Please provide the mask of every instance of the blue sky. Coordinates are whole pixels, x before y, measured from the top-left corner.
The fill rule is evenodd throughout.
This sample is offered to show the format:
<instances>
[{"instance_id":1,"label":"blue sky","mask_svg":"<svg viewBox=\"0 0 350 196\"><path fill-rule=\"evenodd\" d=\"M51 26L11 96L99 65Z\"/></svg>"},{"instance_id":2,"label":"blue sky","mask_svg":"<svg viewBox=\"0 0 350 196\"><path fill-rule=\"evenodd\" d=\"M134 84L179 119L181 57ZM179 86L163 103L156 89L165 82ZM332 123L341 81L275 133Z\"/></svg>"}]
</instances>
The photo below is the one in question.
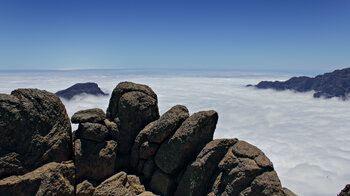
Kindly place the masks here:
<instances>
[{"instance_id":1,"label":"blue sky","mask_svg":"<svg viewBox=\"0 0 350 196\"><path fill-rule=\"evenodd\" d=\"M69 0L32 0L0 0L0 70L19 69L59 69L82 68L120 68L141 69L145 68L180 69L268 70L297 70L326 71L350 66L350 0L305 0L301 1L293 0L248 0L234 1L225 0L177 1L131 0L118 1L102 0Z\"/></svg>"}]
</instances>

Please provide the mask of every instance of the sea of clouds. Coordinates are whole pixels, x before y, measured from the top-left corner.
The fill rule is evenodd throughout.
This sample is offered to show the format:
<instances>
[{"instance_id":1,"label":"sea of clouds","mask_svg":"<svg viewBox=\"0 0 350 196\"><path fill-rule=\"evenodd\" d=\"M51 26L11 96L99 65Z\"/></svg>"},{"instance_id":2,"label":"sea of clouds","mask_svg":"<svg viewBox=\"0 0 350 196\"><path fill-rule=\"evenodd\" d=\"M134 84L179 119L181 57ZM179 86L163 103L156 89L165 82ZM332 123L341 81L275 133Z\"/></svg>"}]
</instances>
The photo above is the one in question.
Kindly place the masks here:
<instances>
[{"instance_id":1,"label":"sea of clouds","mask_svg":"<svg viewBox=\"0 0 350 196\"><path fill-rule=\"evenodd\" d=\"M161 115L176 104L183 104L188 108L191 114L203 110L216 110L219 114L219 119L214 138L231 138L235 137L257 146L271 159L283 185L299 195L305 196L318 195L323 196L336 195L346 184L350 183L350 101L342 101L336 98L330 99L314 99L311 93L296 93L289 91L277 92L273 90L261 90L244 86L248 84L255 84L262 80L286 80L294 74L262 73L245 72L167 71L117 70L88 70L82 71L0 72L0 93L9 93L16 88L36 88L43 89L53 92L67 88L76 83L83 82L96 82L104 92L110 93L120 81L130 81L149 85L158 94L159 107ZM70 117L77 111L96 107L104 110L108 107L109 96L100 96L82 95L74 97L71 101L62 100ZM72 129L77 129L75 124Z\"/></svg>"}]
</instances>

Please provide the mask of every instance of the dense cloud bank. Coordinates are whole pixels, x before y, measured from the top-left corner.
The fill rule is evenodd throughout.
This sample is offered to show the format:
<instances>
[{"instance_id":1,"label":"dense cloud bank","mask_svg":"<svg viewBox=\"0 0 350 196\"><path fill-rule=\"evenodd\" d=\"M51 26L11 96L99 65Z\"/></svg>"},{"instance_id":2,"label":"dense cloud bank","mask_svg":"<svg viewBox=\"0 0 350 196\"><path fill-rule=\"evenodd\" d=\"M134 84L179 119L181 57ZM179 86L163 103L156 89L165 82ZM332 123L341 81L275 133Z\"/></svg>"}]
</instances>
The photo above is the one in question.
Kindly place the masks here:
<instances>
[{"instance_id":1,"label":"dense cloud bank","mask_svg":"<svg viewBox=\"0 0 350 196\"><path fill-rule=\"evenodd\" d=\"M137 71L89 71L57 72L1 73L0 93L8 93L17 88L34 88L45 89L52 92L66 88L78 82L96 82L104 92L110 93L117 84L122 81L130 81L147 84L158 94L159 106L161 114L176 104L182 104L187 106L191 113L203 110L215 109L219 114L219 121L214 138L236 137L259 147L272 161L283 185L289 188L299 195L335 195L350 181L350 140L349 101L341 101L335 98L327 100L322 99L314 100L311 93L294 93L290 91L278 92L271 90L260 90L245 87L246 84L254 84L262 80L283 80L288 78L293 74L287 75L264 73L214 72L197 72L157 73ZM110 97L100 97L85 95L73 97L71 101L63 100L70 117L75 111L96 107L106 110Z\"/></svg>"}]
</instances>

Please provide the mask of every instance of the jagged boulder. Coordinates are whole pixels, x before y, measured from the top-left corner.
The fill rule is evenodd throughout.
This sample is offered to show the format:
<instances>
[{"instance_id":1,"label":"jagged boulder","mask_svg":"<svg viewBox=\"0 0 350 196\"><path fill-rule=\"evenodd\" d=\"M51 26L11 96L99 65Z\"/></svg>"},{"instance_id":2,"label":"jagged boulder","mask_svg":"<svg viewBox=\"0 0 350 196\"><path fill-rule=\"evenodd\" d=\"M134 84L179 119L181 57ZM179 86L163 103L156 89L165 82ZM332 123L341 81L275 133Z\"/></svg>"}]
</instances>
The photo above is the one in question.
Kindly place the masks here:
<instances>
[{"instance_id":1,"label":"jagged boulder","mask_svg":"<svg viewBox=\"0 0 350 196\"><path fill-rule=\"evenodd\" d=\"M117 143L113 140L106 141L102 142L98 142L82 139L78 139L74 141L75 147L75 155L76 177L78 182L82 181L83 179L87 179L100 180L108 177L114 174L114 170L117 151Z\"/></svg>"},{"instance_id":2,"label":"jagged boulder","mask_svg":"<svg viewBox=\"0 0 350 196\"><path fill-rule=\"evenodd\" d=\"M99 123L103 122L106 118L106 116L105 112L101 109L97 108L93 108L93 109L82 110L77 112L74 114L73 115L71 119L72 123L83 123L88 122L95 123Z\"/></svg>"},{"instance_id":3,"label":"jagged boulder","mask_svg":"<svg viewBox=\"0 0 350 196\"><path fill-rule=\"evenodd\" d=\"M107 116L109 120L117 122L119 125L119 138L118 142L119 146L118 151L122 154L128 154L133 144L133 142L138 133L148 124L153 121L159 118L158 104L157 96L152 89L145 85L137 84L129 82L122 82L117 85L112 94L107 112Z\"/></svg>"},{"instance_id":4,"label":"jagged boulder","mask_svg":"<svg viewBox=\"0 0 350 196\"><path fill-rule=\"evenodd\" d=\"M51 162L33 171L29 172L24 175L20 176L11 176L4 179L0 180L0 191L1 195L12 196L20 196L35 195L39 196L50 195L71 196L75 195L74 193L75 179L75 171L73 162L61 163Z\"/></svg>"},{"instance_id":5,"label":"jagged boulder","mask_svg":"<svg viewBox=\"0 0 350 196\"><path fill-rule=\"evenodd\" d=\"M19 89L13 91L10 95L4 94L0 94L0 178L12 175L20 175L33 170L47 163L64 161L72 159L72 154L71 127L69 119L64 106L58 96L52 93L43 90L33 89Z\"/></svg>"},{"instance_id":6,"label":"jagged boulder","mask_svg":"<svg viewBox=\"0 0 350 196\"><path fill-rule=\"evenodd\" d=\"M286 195L281 186L279 179L273 169L273 165L260 149L243 141L239 141L231 147L218 165L218 169L211 179L211 181L208 195L214 196L215 195L270 195L281 196Z\"/></svg>"},{"instance_id":7,"label":"jagged boulder","mask_svg":"<svg viewBox=\"0 0 350 196\"><path fill-rule=\"evenodd\" d=\"M107 195L120 196L135 196L145 192L145 188L140 182L139 178L136 176L132 175L128 175L124 172L120 172L107 179L98 186L96 188L93 194L93 196L103 196Z\"/></svg>"},{"instance_id":8,"label":"jagged boulder","mask_svg":"<svg viewBox=\"0 0 350 196\"><path fill-rule=\"evenodd\" d=\"M94 194L95 189L94 187L88 180L84 180L84 181L77 185L76 186L76 194L74 195L79 196L92 196L93 192Z\"/></svg>"},{"instance_id":9,"label":"jagged boulder","mask_svg":"<svg viewBox=\"0 0 350 196\"><path fill-rule=\"evenodd\" d=\"M189 165L188 165L175 193L176 196L189 195L205 195L208 189L208 185L211 177L218 168L218 164L223 157L226 153L228 149L237 142L237 139L218 139L212 141L205 146L194 161Z\"/></svg>"},{"instance_id":10,"label":"jagged boulder","mask_svg":"<svg viewBox=\"0 0 350 196\"><path fill-rule=\"evenodd\" d=\"M151 88L146 85L133 83L131 82L122 82L117 85L117 86L113 91L109 104L107 111L107 118L112 121L118 116L119 111L119 101L123 94L130 92L136 91L137 92L141 92L152 97L153 99L157 100L157 96Z\"/></svg>"},{"instance_id":11,"label":"jagged boulder","mask_svg":"<svg viewBox=\"0 0 350 196\"><path fill-rule=\"evenodd\" d=\"M190 161L195 159L197 155L202 149L205 145L213 139L213 135L216 125L218 119L218 115L215 111L211 110L212 111L204 111L193 114L188 119L184 121L180 127L171 138L163 143L160 147L155 157L155 162L158 167L164 172L168 174L173 174L177 173L185 167Z\"/></svg>"},{"instance_id":12,"label":"jagged boulder","mask_svg":"<svg viewBox=\"0 0 350 196\"><path fill-rule=\"evenodd\" d=\"M84 139L92 141L101 142L105 140L109 135L109 131L107 127L101 124L95 123L85 122L87 123L83 123L79 124L78 130L75 133L75 137L77 138Z\"/></svg>"},{"instance_id":13,"label":"jagged boulder","mask_svg":"<svg viewBox=\"0 0 350 196\"><path fill-rule=\"evenodd\" d=\"M147 125L144 129L140 131L135 140L134 143L131 154L131 165L135 168L138 164L139 159L143 159L146 160L154 156L154 155L158 149L160 144L168 137L174 133L180 126L183 122L185 120L189 117L188 109L184 106L180 105L176 105L169 110L161 116L158 120L154 121Z\"/></svg>"}]
</instances>

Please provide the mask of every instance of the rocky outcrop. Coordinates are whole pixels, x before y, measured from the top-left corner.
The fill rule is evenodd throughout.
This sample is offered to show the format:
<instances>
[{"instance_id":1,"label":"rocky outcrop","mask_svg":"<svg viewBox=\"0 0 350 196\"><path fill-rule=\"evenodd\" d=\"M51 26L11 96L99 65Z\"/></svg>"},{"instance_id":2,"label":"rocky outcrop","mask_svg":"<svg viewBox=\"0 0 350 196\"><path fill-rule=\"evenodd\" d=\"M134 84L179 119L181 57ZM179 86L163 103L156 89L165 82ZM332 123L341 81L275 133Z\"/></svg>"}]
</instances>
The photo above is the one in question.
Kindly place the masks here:
<instances>
[{"instance_id":1,"label":"rocky outcrop","mask_svg":"<svg viewBox=\"0 0 350 196\"><path fill-rule=\"evenodd\" d=\"M12 175L21 175L31 171L49 162L58 162L72 159L71 126L64 106L58 97L52 93L46 91L35 89L19 89L12 92L11 95L0 94L0 178L6 177Z\"/></svg>"},{"instance_id":2,"label":"rocky outcrop","mask_svg":"<svg viewBox=\"0 0 350 196\"><path fill-rule=\"evenodd\" d=\"M229 148L237 142L237 139L218 139L210 142L204 147L198 155L196 159L192 163L188 165L183 176L182 177L175 193L176 196L187 195L205 195L208 189L208 185L213 174L214 174L221 159L225 154Z\"/></svg>"},{"instance_id":3,"label":"rocky outcrop","mask_svg":"<svg viewBox=\"0 0 350 196\"><path fill-rule=\"evenodd\" d=\"M87 83L78 83L64 90L63 90L56 92L56 96L57 95L62 98L69 100L73 98L74 96L82 94L96 95L97 96L99 95L104 96L108 95L101 90L96 83L89 82Z\"/></svg>"},{"instance_id":4,"label":"rocky outcrop","mask_svg":"<svg viewBox=\"0 0 350 196\"><path fill-rule=\"evenodd\" d=\"M76 177L78 181L85 179L92 179L97 181L106 178L110 176L114 173L114 168L115 164L116 156L117 143L113 140L100 142L91 141L83 139L78 139L74 141L75 147L75 159L76 173Z\"/></svg>"},{"instance_id":5,"label":"rocky outcrop","mask_svg":"<svg viewBox=\"0 0 350 196\"><path fill-rule=\"evenodd\" d=\"M212 140L214 132L218 118L218 114L214 111L202 111L194 114L185 121L169 140L168 140L161 145L155 157L155 162L158 167L164 172L168 174L174 174L178 172L192 159L197 155L206 144Z\"/></svg>"},{"instance_id":6,"label":"rocky outcrop","mask_svg":"<svg viewBox=\"0 0 350 196\"><path fill-rule=\"evenodd\" d=\"M346 185L342 191L337 195L339 196L350 196L350 184L349 184L347 185Z\"/></svg>"},{"instance_id":7,"label":"rocky outcrop","mask_svg":"<svg viewBox=\"0 0 350 196\"><path fill-rule=\"evenodd\" d=\"M145 85L128 82L123 82L119 84L113 91L107 111L107 117L109 120L118 124L119 133L117 141L118 143L118 153L120 154L117 159L116 169L120 169L124 167L129 168L130 164L130 151L133 145L134 141L136 137L140 131L142 129L151 122L156 120L159 118L158 103L157 96L152 89Z\"/></svg>"},{"instance_id":8,"label":"rocky outcrop","mask_svg":"<svg viewBox=\"0 0 350 196\"><path fill-rule=\"evenodd\" d=\"M43 151L56 152L60 159L43 159L54 155L43 155L40 147L37 153L44 157L36 160L39 164L20 170L16 168L26 165L18 161L22 155L16 150L23 148L19 142L15 147L1 140L1 164L11 166L11 171L5 167L0 170L8 176L0 181L0 192L6 195L74 195L86 196L101 195L133 195L154 196L153 192L164 196L181 195L272 195L281 196L294 195L287 189L282 187L280 182L271 162L257 147L237 139L220 139L212 140L219 114L212 110L197 112L190 116L187 107L180 105L176 105L159 117L156 94L148 86L126 82L122 82L114 90L106 115L99 109L86 110L75 113L72 118L72 123L79 123L78 129L71 136L69 119L58 97L44 91L35 90L20 90L12 95L0 95L1 128L1 132L8 141L15 141L19 135L11 135L11 131L21 130L25 127L29 129L18 140L28 147L27 143L33 145L37 138L46 139L54 146ZM26 95L30 92L26 99L19 96L21 91ZM68 137L67 141L55 135ZM54 108L47 102L54 101ZM37 111L30 113L29 109ZM29 148L29 153L35 153ZM61 155L68 155L64 159ZM39 144L47 142L42 140ZM61 162L67 160L71 162Z\"/></svg>"},{"instance_id":9,"label":"rocky outcrop","mask_svg":"<svg viewBox=\"0 0 350 196\"><path fill-rule=\"evenodd\" d=\"M33 171L20 176L11 176L4 179L0 180L0 191L1 195L14 196L19 196L36 195L40 196L47 195L54 195L71 196L75 195L74 189L75 181L75 171L73 162L59 163L51 162Z\"/></svg>"},{"instance_id":10,"label":"rocky outcrop","mask_svg":"<svg viewBox=\"0 0 350 196\"><path fill-rule=\"evenodd\" d=\"M124 172L119 172L106 180L99 185L95 190L93 194L93 196L103 196L107 195L120 196L135 196L145 192L145 186L141 185L140 181L138 177L134 175L128 175Z\"/></svg>"},{"instance_id":11,"label":"rocky outcrop","mask_svg":"<svg viewBox=\"0 0 350 196\"><path fill-rule=\"evenodd\" d=\"M88 122L95 123L99 123L103 122L106 118L106 116L105 112L101 109L97 108L92 108L94 109L89 109L76 112L72 117L71 119L72 123L81 123Z\"/></svg>"},{"instance_id":12,"label":"rocky outcrop","mask_svg":"<svg viewBox=\"0 0 350 196\"><path fill-rule=\"evenodd\" d=\"M339 97L345 100L350 92L350 68L340 70L336 70L330 73L326 73L322 75L319 75L313 78L308 77L304 76L298 77L293 77L288 80L283 82L279 81L273 81L275 82L267 81L263 81L254 86L257 88L264 89L287 90L287 89L292 90L299 92L315 91L316 92L312 95L316 98L324 97L325 98ZM247 86L252 86L251 84Z\"/></svg>"}]
</instances>

